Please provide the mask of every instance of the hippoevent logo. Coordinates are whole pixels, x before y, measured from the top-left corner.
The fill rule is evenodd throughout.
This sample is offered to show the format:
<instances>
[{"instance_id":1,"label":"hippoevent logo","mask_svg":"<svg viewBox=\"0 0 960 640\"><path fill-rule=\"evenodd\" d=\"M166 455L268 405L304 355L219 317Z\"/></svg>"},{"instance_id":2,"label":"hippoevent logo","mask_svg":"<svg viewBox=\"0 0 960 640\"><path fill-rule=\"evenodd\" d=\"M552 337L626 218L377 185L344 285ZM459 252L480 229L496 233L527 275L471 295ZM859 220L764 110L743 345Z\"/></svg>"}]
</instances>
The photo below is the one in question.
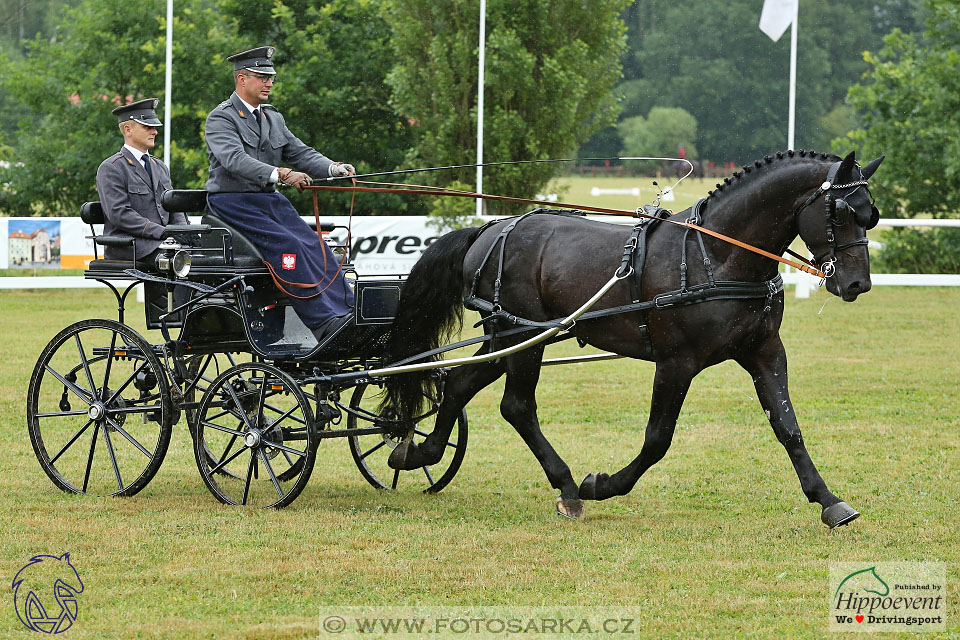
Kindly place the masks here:
<instances>
[{"instance_id":1,"label":"hippoevent logo","mask_svg":"<svg viewBox=\"0 0 960 640\"><path fill-rule=\"evenodd\" d=\"M831 601L830 601L830 631L882 631L901 632L944 631L946 611L945 564L936 562L916 562L912 563L835 563L830 566Z\"/></svg>"},{"instance_id":2,"label":"hippoevent logo","mask_svg":"<svg viewBox=\"0 0 960 640\"><path fill-rule=\"evenodd\" d=\"M70 628L78 616L78 602L77 597L85 588L71 560L68 552L60 556L44 555L33 556L27 564L20 569L14 578L11 587L14 592L14 603L17 615L22 624L32 631L48 634L59 634Z\"/></svg>"}]
</instances>

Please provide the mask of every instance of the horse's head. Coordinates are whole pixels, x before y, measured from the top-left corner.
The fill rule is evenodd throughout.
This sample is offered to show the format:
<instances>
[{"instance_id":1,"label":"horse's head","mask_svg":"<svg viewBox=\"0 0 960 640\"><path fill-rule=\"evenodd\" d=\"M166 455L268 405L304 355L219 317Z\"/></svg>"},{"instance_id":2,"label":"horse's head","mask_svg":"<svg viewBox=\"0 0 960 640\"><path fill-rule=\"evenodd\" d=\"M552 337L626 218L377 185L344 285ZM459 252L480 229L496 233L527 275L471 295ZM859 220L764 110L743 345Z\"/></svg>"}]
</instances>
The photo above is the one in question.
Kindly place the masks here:
<instances>
[{"instance_id":1,"label":"horse's head","mask_svg":"<svg viewBox=\"0 0 960 640\"><path fill-rule=\"evenodd\" d=\"M799 233L822 271L827 274L826 285L828 291L846 301L852 301L871 288L866 231L876 226L880 214L868 189L867 182L885 157L879 157L861 168L855 160L855 153L851 152L842 160L831 165L824 182L797 210L796 217Z\"/></svg>"}]
</instances>

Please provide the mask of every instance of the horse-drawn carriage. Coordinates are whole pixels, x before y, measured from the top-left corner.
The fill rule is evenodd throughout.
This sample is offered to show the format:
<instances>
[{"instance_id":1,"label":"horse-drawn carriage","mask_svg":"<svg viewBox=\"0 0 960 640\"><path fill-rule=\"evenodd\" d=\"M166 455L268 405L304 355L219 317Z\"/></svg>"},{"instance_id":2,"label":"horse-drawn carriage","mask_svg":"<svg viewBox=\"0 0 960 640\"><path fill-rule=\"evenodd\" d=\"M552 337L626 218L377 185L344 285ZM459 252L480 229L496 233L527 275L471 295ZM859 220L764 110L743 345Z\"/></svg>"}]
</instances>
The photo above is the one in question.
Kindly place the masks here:
<instances>
[{"instance_id":1,"label":"horse-drawn carriage","mask_svg":"<svg viewBox=\"0 0 960 640\"><path fill-rule=\"evenodd\" d=\"M68 492L131 496L147 486L162 464L174 427L184 420L193 440L198 469L211 492L223 503L281 507L295 499L309 479L320 440L346 437L354 460L364 478L378 489L413 483L429 491L439 491L456 475L465 451L467 436L465 412L441 464L410 473L388 469L385 458L415 424L398 422L379 410L376 399L378 381L358 374L380 364L403 279L399 277L359 278L349 263L344 265L356 295L355 322L317 341L272 282L256 248L226 222L207 213L199 225L169 225L155 264L94 258L84 276L104 283L116 295L118 319L86 319L64 328L43 350L32 376L27 397L28 428L37 459L55 485ZM138 284L144 287L146 328L160 330L164 341L154 345L124 322L126 300ZM203 212L205 191L167 191L162 197L168 211ZM91 226L104 222L99 203L85 203L80 216ZM132 237L94 235L95 246L133 244ZM430 398L431 407L415 423L435 412L440 398ZM346 249L330 240L333 249L341 254Z\"/></svg>"},{"instance_id":2,"label":"horse-drawn carriage","mask_svg":"<svg viewBox=\"0 0 960 640\"><path fill-rule=\"evenodd\" d=\"M196 462L207 488L224 503L281 507L292 502L308 481L319 440L345 436L360 472L374 487L397 487L402 478L414 477L429 491L441 490L457 472L467 443L466 404L485 386L505 375L501 413L523 438L559 495L558 513L580 519L584 500L601 500L629 493L642 474L666 454L691 380L703 369L733 359L751 375L763 411L792 462L806 498L821 505L821 520L833 529L860 515L828 489L806 450L787 387L786 354L778 333L783 313L783 283L776 260L822 277L829 292L851 302L871 287L866 233L880 218L867 185L883 158L859 166L852 152L844 158L800 150L768 156L739 171L694 206L682 212L593 210L641 218L633 227L586 220L582 214L543 209L444 235L427 249L407 278L362 278L347 268L356 293L355 325L316 342L278 292L254 247L223 221L207 214L200 225L170 227L156 266L93 260L86 276L108 283L117 297L120 321L84 320L66 328L43 350L29 386L27 411L31 439L41 466L59 488L72 492L130 495L142 489L157 471L182 412L192 435ZM540 430L535 393L542 365L627 356L657 362L648 422L640 453L617 473L590 473L579 483ZM165 342L153 346L123 322L124 299L139 282L146 287L147 327L160 329ZM571 337L609 353L550 361L543 359L546 344ZM479 312L485 335L449 345L465 306ZM167 210L202 211L203 192L167 192ZM798 235L814 259L802 265L781 257ZM532 202L520 199L419 188L412 192ZM440 360L443 352L479 344L473 357ZM371 187L312 187L355 191L385 191L376 183ZM87 222L99 221L92 205L84 213ZM99 245L131 240L97 237ZM111 281L128 282L122 294Z\"/></svg>"}]
</instances>

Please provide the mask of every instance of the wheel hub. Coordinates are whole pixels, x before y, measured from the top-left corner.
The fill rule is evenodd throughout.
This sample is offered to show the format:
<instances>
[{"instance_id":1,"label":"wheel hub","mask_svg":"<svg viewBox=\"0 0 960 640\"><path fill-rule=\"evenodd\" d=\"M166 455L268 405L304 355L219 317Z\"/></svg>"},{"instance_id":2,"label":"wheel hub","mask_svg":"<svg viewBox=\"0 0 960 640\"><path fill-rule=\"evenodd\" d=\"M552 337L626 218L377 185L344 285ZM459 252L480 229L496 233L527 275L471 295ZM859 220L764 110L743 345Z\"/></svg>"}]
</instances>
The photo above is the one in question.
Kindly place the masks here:
<instances>
[{"instance_id":1,"label":"wheel hub","mask_svg":"<svg viewBox=\"0 0 960 640\"><path fill-rule=\"evenodd\" d=\"M106 414L106 408L104 404L99 401L95 401L89 408L87 414L90 419L96 421L103 419Z\"/></svg>"},{"instance_id":2,"label":"wheel hub","mask_svg":"<svg viewBox=\"0 0 960 640\"><path fill-rule=\"evenodd\" d=\"M244 438L244 442L246 446L250 448L254 448L260 445L261 439L261 433L258 429L252 428L245 434Z\"/></svg>"}]
</instances>

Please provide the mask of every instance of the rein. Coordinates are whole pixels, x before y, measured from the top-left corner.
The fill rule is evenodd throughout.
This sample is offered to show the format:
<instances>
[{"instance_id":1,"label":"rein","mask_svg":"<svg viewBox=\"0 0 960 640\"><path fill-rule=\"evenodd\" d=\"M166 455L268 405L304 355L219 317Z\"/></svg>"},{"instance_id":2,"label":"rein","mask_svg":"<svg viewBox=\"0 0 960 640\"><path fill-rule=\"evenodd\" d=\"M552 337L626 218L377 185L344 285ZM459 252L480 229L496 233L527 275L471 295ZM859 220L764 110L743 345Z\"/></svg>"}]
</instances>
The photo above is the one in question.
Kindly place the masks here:
<instances>
[{"instance_id":1,"label":"rein","mask_svg":"<svg viewBox=\"0 0 960 640\"><path fill-rule=\"evenodd\" d=\"M354 186L311 185L303 188L314 190L314 200L316 204L316 191L321 190L359 193L383 193L390 194L405 193L418 195L449 196L540 205L544 202L537 200L479 193L439 187L432 187L421 185L408 185L401 183L388 183L354 180ZM791 252L790 253L807 264L796 262L688 221L684 221L667 218L665 222L701 232L731 244L821 278L829 276L805 259ZM638 210L634 211L551 202L549 206L560 208L599 213L660 220L661 219ZM387 186L372 187L357 186L358 184Z\"/></svg>"}]
</instances>

